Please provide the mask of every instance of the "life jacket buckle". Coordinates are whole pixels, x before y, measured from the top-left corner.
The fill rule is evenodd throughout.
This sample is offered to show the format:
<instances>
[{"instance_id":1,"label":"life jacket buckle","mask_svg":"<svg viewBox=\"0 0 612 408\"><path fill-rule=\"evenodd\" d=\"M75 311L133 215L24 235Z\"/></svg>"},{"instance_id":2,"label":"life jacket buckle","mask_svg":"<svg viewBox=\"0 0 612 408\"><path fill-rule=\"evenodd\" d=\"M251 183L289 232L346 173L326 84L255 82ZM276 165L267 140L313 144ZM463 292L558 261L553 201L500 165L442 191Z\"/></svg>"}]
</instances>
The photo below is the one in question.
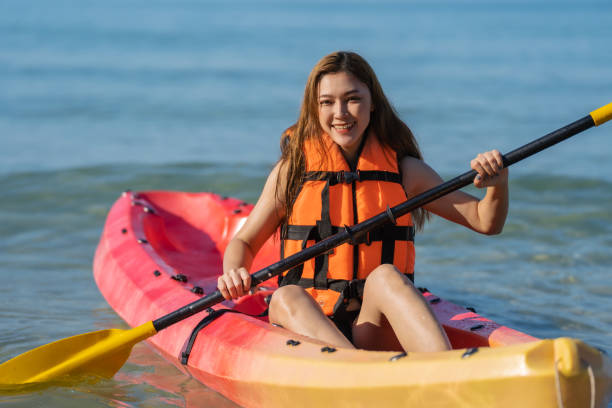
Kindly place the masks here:
<instances>
[{"instance_id":1,"label":"life jacket buckle","mask_svg":"<svg viewBox=\"0 0 612 408\"><path fill-rule=\"evenodd\" d=\"M339 174L339 179L338 181L342 183L351 184L355 181L361 181L361 177L360 170L358 170L355 172L349 172L342 170Z\"/></svg>"}]
</instances>

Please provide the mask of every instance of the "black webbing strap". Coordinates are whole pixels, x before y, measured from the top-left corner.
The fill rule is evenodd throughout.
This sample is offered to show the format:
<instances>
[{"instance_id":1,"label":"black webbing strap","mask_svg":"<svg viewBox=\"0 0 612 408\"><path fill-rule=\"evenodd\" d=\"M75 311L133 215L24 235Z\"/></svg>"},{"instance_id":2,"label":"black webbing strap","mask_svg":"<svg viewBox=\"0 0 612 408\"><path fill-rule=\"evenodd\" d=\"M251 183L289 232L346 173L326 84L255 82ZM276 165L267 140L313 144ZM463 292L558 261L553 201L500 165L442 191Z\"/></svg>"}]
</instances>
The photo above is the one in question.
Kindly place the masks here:
<instances>
[{"instance_id":1,"label":"black webbing strap","mask_svg":"<svg viewBox=\"0 0 612 408\"><path fill-rule=\"evenodd\" d=\"M359 298L363 296L363 290L365 283L364 279L349 280L327 279L325 290L327 289L346 294L346 298ZM302 278L293 284L296 284L305 289L314 287L314 279Z\"/></svg>"},{"instance_id":2,"label":"black webbing strap","mask_svg":"<svg viewBox=\"0 0 612 408\"><path fill-rule=\"evenodd\" d=\"M300 280L303 272L303 264L301 264L289 270L287 274L283 276L282 274L278 276L278 287L283 286L291 284L294 284Z\"/></svg>"},{"instance_id":3,"label":"black webbing strap","mask_svg":"<svg viewBox=\"0 0 612 408\"><path fill-rule=\"evenodd\" d=\"M199 332L215 320L221 316L226 313L237 313L246 315L252 317L262 317L267 316L268 312L267 307L266 310L260 314L256 315L252 315L232 309L221 309L215 310L211 308L207 310L209 314L200 321L193 330L188 340L185 344L181 352L181 364L187 365L189 357L196 339Z\"/></svg>"},{"instance_id":4,"label":"black webbing strap","mask_svg":"<svg viewBox=\"0 0 612 408\"><path fill-rule=\"evenodd\" d=\"M320 239L324 239L333 235L330 213L330 196L329 192L330 182L328 180L321 192L321 219L316 221L316 228L319 234ZM329 263L329 253L327 252L315 258L314 281L314 287L317 289L325 289L327 284L327 278Z\"/></svg>"},{"instance_id":5,"label":"black webbing strap","mask_svg":"<svg viewBox=\"0 0 612 408\"><path fill-rule=\"evenodd\" d=\"M359 298L363 296L363 290L365 282L365 279L346 280L336 279L327 279L326 288L337 292L345 292L347 298ZM293 283L305 289L314 287L314 279L302 278ZM414 282L414 278L413 274L403 274L409 278L411 282Z\"/></svg>"},{"instance_id":6,"label":"black webbing strap","mask_svg":"<svg viewBox=\"0 0 612 408\"><path fill-rule=\"evenodd\" d=\"M391 240L383 240L381 254L381 264L387 263L388 264L393 264L394 260L394 258L395 242Z\"/></svg>"},{"instance_id":7,"label":"black webbing strap","mask_svg":"<svg viewBox=\"0 0 612 408\"><path fill-rule=\"evenodd\" d=\"M286 239L299 240L303 242L301 246L302 250L306 248L307 242L309 240L309 236L313 235L313 231L317 232L315 226L303 226L300 237L295 238L295 234L290 233L289 226L285 224L281 228L281 259L284 259L284 242ZM288 282L297 282L301 278L303 270L303 264L301 264L289 270L285 276L279 274L277 281L279 287L289 284ZM287 237L291 236L291 238Z\"/></svg>"},{"instance_id":8,"label":"black webbing strap","mask_svg":"<svg viewBox=\"0 0 612 408\"><path fill-rule=\"evenodd\" d=\"M339 171L335 172L331 171L316 171L306 172L303 181L327 181L330 186L343 183L350 184L354 181L380 181L391 182L401 184L401 177L399 173L375 170L358 170L354 172L346 171Z\"/></svg>"},{"instance_id":9,"label":"black webbing strap","mask_svg":"<svg viewBox=\"0 0 612 408\"><path fill-rule=\"evenodd\" d=\"M387 224L363 235L359 238L355 240L354 244L368 244L375 241L383 241L387 239L391 239L395 241L414 241L415 231L414 227L410 226L399 226ZM317 229L312 226L300 225L288 225L284 227L285 231L284 239L303 241L313 241L317 242L322 240ZM331 226L332 236L340 231L345 229L345 227Z\"/></svg>"}]
</instances>

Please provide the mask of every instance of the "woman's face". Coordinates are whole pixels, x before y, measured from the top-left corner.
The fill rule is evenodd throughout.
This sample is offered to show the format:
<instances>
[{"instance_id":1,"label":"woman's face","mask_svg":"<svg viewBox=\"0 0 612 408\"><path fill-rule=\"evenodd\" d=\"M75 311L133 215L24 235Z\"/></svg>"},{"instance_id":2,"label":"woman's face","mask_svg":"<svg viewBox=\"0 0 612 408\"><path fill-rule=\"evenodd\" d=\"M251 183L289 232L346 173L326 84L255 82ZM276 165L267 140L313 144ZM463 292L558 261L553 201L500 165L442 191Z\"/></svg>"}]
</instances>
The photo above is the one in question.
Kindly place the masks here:
<instances>
[{"instance_id":1,"label":"woman's face","mask_svg":"<svg viewBox=\"0 0 612 408\"><path fill-rule=\"evenodd\" d=\"M349 161L355 159L365 130L370 122L370 115L373 109L370 92L367 86L351 74L346 72L325 74L320 80L318 89L319 121L322 128L342 150Z\"/></svg>"}]
</instances>

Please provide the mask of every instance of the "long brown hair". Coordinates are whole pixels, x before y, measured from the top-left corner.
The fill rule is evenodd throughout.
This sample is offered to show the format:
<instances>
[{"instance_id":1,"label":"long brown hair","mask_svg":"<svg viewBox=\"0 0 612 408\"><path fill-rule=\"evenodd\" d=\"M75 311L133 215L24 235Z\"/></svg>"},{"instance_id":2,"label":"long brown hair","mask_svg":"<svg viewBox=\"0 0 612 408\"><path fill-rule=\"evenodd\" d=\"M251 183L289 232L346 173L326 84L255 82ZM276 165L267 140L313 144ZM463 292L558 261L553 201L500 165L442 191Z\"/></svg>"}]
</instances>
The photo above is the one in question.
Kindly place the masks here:
<instances>
[{"instance_id":1,"label":"long brown hair","mask_svg":"<svg viewBox=\"0 0 612 408\"><path fill-rule=\"evenodd\" d=\"M293 204L299 192L305 170L305 160L303 148L305 140L313 140L318 142L320 154L327 160L328 156L324 147L318 113L318 96L320 79L326 74L342 72L350 73L368 87L374 109L371 114L369 127L365 132L370 132L377 137L380 143L391 148L396 152L399 159L409 156L422 160L422 155L413 134L409 128L399 117L385 95L373 69L361 56L353 52L339 51L325 56L315 65L308 78L306 85L302 104L297 122L286 131L281 139L281 156L280 161L286 176L286 184L282 183L280 176L276 188L276 193L284 207L285 223L292 211ZM425 210L418 209L412 212L414 223L420 230L429 216Z\"/></svg>"}]
</instances>

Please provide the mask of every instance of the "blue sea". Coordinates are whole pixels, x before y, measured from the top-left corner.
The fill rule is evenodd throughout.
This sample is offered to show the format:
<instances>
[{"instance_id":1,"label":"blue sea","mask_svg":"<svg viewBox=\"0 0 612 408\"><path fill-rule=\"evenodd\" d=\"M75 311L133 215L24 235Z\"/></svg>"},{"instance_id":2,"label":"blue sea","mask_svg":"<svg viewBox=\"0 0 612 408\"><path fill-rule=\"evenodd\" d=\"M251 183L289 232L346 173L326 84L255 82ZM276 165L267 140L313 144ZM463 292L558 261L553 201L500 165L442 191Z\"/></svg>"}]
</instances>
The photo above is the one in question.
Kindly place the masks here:
<instances>
[{"instance_id":1,"label":"blue sea","mask_svg":"<svg viewBox=\"0 0 612 408\"><path fill-rule=\"evenodd\" d=\"M254 202L279 154L279 135L297 119L306 77L319 58L337 49L357 51L371 63L395 108L416 135L427 162L447 180L466 171L476 153L496 148L504 153L567 124L612 101L612 1L533 0L311 1L74 0L38 1L1 0L0 5L0 329L0 362L50 341L98 329L126 326L100 296L91 274L92 258L109 208L123 190L160 189L215 192ZM587 131L511 167L511 206L504 233L488 238L435 218L417 238L417 284L508 326L541 337L575 337L612 353L612 123ZM183 374L144 343L137 346L125 367L111 380L69 388L55 387L0 397L2 407L231 407L235 404Z\"/></svg>"}]
</instances>

